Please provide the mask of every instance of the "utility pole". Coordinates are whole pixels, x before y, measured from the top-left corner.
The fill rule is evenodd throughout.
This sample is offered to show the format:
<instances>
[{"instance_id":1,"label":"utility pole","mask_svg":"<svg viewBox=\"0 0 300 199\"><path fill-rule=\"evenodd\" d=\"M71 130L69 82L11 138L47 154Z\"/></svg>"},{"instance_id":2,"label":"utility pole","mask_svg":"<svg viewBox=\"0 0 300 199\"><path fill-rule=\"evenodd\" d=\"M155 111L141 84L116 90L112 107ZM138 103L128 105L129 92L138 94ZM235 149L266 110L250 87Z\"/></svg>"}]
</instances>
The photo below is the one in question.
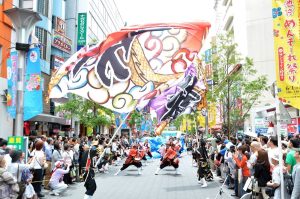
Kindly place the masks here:
<instances>
[{"instance_id":1,"label":"utility pole","mask_svg":"<svg viewBox=\"0 0 300 199\"><path fill-rule=\"evenodd\" d=\"M30 44L28 44L28 39L31 32L34 26L37 22L42 20L39 14L30 10L19 8L14 8L3 11L11 19L14 26L16 30L17 37L16 50L18 50L18 71L16 103L16 117L14 125L14 135L19 136L23 136L24 116L24 84L26 64L26 55L29 50Z\"/></svg>"}]
</instances>

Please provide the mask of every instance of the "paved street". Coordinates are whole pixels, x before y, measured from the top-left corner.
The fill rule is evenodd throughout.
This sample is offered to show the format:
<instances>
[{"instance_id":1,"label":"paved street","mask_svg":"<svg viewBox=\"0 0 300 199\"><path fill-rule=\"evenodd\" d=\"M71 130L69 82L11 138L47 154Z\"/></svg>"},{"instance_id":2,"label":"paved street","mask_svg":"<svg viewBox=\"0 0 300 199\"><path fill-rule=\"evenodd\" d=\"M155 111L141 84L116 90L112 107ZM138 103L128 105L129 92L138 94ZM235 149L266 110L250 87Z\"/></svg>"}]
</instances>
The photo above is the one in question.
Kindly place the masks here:
<instances>
[{"instance_id":1,"label":"paved street","mask_svg":"<svg viewBox=\"0 0 300 199\"><path fill-rule=\"evenodd\" d=\"M184 154L181 159L180 166L182 175L175 175L174 169L170 167L165 168L158 176L154 175L156 169L159 162L159 160L155 160L151 162L145 167L141 176L137 176L137 169L134 167L130 167L118 176L113 176L114 172L121 166L112 166L109 174L97 174L96 179L98 188L93 198L114 199L138 199L136 198L148 199L214 199L219 191L220 184L217 177L214 182L210 182L208 188L203 188L197 183L196 174L196 167L192 167L191 160L191 156ZM84 195L85 189L82 182L72 186L60 197L51 196L47 195L46 198L63 198L82 199ZM217 198L230 198L230 194L225 187L224 193Z\"/></svg>"}]
</instances>

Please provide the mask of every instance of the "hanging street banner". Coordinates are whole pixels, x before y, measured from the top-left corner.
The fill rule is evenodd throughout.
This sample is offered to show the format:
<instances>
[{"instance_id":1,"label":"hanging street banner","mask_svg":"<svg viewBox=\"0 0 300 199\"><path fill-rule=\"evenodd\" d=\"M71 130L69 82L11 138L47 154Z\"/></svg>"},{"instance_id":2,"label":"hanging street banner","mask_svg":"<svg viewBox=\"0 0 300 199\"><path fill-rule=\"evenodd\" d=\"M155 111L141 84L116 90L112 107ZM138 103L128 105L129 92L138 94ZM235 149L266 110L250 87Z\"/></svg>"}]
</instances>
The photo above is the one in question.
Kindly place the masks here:
<instances>
[{"instance_id":1,"label":"hanging street banner","mask_svg":"<svg viewBox=\"0 0 300 199\"><path fill-rule=\"evenodd\" d=\"M11 51L10 57L11 58L7 59L7 79L8 83L7 102L7 111L12 118L15 118L16 116L16 104L17 90L18 64L17 62L18 56L16 51L12 52Z\"/></svg>"},{"instance_id":2,"label":"hanging street banner","mask_svg":"<svg viewBox=\"0 0 300 199\"><path fill-rule=\"evenodd\" d=\"M299 22L300 8L300 2L297 0L273 0L272 7L273 22L274 44L275 56L276 76L278 91L278 97L289 104L296 108L300 109L300 70L298 69L300 65L300 26Z\"/></svg>"},{"instance_id":3,"label":"hanging street banner","mask_svg":"<svg viewBox=\"0 0 300 199\"><path fill-rule=\"evenodd\" d=\"M25 76L24 107L24 121L28 120L33 117L41 113L42 113L43 109L42 99L41 78L40 57L40 49L38 48L31 48L27 54L27 64Z\"/></svg>"},{"instance_id":4,"label":"hanging street banner","mask_svg":"<svg viewBox=\"0 0 300 199\"><path fill-rule=\"evenodd\" d=\"M87 26L87 13L78 13L78 31L77 36L78 34L77 42L77 46L81 46L82 47L86 45Z\"/></svg>"}]
</instances>

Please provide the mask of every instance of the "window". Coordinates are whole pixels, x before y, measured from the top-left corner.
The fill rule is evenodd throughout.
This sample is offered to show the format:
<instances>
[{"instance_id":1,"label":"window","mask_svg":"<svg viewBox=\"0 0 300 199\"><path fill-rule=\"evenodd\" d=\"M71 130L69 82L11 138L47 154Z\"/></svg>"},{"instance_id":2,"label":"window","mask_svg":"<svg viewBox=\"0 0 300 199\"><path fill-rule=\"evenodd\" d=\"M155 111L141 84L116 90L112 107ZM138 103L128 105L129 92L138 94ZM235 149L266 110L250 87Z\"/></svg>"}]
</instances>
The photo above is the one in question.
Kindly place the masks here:
<instances>
[{"instance_id":1,"label":"window","mask_svg":"<svg viewBox=\"0 0 300 199\"><path fill-rule=\"evenodd\" d=\"M47 17L48 17L49 1L50 0L38 0L37 7L37 12L38 12Z\"/></svg>"},{"instance_id":2,"label":"window","mask_svg":"<svg viewBox=\"0 0 300 199\"><path fill-rule=\"evenodd\" d=\"M36 27L35 30L35 34L39 41L41 45L40 52L41 59L46 60L47 56L47 52L46 54L47 48L47 31L39 27Z\"/></svg>"}]
</instances>

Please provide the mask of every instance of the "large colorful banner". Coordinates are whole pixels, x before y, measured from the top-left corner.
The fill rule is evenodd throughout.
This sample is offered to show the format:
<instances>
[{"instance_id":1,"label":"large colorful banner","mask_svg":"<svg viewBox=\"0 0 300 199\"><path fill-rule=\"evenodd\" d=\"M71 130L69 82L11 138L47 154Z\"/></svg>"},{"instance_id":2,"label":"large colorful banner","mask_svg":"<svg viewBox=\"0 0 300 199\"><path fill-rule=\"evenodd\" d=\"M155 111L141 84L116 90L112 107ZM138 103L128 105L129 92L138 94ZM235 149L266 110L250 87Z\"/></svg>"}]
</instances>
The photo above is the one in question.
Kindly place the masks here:
<instances>
[{"instance_id":1,"label":"large colorful banner","mask_svg":"<svg viewBox=\"0 0 300 199\"><path fill-rule=\"evenodd\" d=\"M300 30L299 26L300 8L300 2L297 0L273 0L272 10L273 20L274 43L275 53L276 75L278 91L278 97L282 99L289 104L299 109L300 107L300 72L298 68L300 65Z\"/></svg>"},{"instance_id":2,"label":"large colorful banner","mask_svg":"<svg viewBox=\"0 0 300 199\"><path fill-rule=\"evenodd\" d=\"M185 86L195 82L185 79L184 72L195 62L198 53L202 46L202 42L206 36L210 24L205 22L193 23L171 24L148 24L139 26L127 27L117 32L111 33L105 40L98 44L93 46L86 46L78 51L57 70L52 76L49 86L49 94L50 98L62 98L68 93L74 93L119 113L128 113L135 109L138 104L143 108L152 99L159 96L162 92L181 82ZM195 65L196 74L199 81L203 79L203 72ZM199 91L198 94L204 95L206 87L202 86ZM185 85L183 80L188 81Z\"/></svg>"},{"instance_id":3,"label":"large colorful banner","mask_svg":"<svg viewBox=\"0 0 300 199\"><path fill-rule=\"evenodd\" d=\"M8 83L7 102L7 111L12 118L15 118L16 116L16 106L17 90L18 64L17 62L18 56L16 51L12 52L11 51L10 57L11 58L7 59L7 79Z\"/></svg>"},{"instance_id":4,"label":"large colorful banner","mask_svg":"<svg viewBox=\"0 0 300 199\"><path fill-rule=\"evenodd\" d=\"M43 108L42 98L41 79L40 55L40 51L39 48L32 48L27 54L27 63L25 77L24 99L24 121L25 121L43 112Z\"/></svg>"}]
</instances>

